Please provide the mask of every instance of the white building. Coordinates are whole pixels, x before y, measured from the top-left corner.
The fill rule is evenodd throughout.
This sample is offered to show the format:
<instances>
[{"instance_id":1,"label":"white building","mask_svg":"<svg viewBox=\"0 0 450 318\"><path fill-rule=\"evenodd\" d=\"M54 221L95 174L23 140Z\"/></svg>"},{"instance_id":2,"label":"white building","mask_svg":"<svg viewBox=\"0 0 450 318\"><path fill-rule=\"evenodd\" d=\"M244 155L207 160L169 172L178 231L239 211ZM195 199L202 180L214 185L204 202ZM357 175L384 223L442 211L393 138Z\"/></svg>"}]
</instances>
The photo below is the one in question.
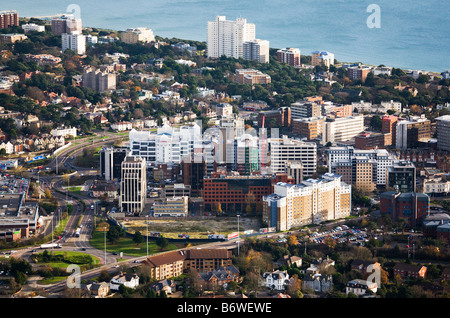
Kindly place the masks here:
<instances>
[{"instance_id":1,"label":"white building","mask_svg":"<svg viewBox=\"0 0 450 318\"><path fill-rule=\"evenodd\" d=\"M392 110L396 112L394 113L401 113L402 111L402 106L401 102L396 102L392 100L385 102L381 102L380 105L381 111L386 112L389 110ZM380 112L380 109L379 110Z\"/></svg>"},{"instance_id":2,"label":"white building","mask_svg":"<svg viewBox=\"0 0 450 318\"><path fill-rule=\"evenodd\" d=\"M130 44L134 44L140 42L146 43L153 42L155 41L155 37L152 30L144 27L139 27L137 28L129 28L125 31L121 33L121 40L126 43Z\"/></svg>"},{"instance_id":3,"label":"white building","mask_svg":"<svg viewBox=\"0 0 450 318\"><path fill-rule=\"evenodd\" d=\"M289 274L285 271L275 271L273 272L266 272L262 275L263 281L264 286L271 289L280 291L285 289L289 284Z\"/></svg>"},{"instance_id":4,"label":"white building","mask_svg":"<svg viewBox=\"0 0 450 318\"><path fill-rule=\"evenodd\" d=\"M308 176L312 176L317 170L317 144L313 142L308 142L287 138L289 137L283 135L282 138L273 138L269 139L270 159L271 173L284 172L285 170L285 163L289 161L300 161L303 167L303 175Z\"/></svg>"},{"instance_id":5,"label":"white building","mask_svg":"<svg viewBox=\"0 0 450 318\"><path fill-rule=\"evenodd\" d=\"M40 32L45 32L45 26L43 25L39 25L32 23L22 24L22 29L23 29L25 34L31 31Z\"/></svg>"},{"instance_id":6,"label":"white building","mask_svg":"<svg viewBox=\"0 0 450 318\"><path fill-rule=\"evenodd\" d=\"M269 63L269 41L266 40L256 39L254 40L247 41L243 43L243 58L247 60L258 61L256 62L263 63Z\"/></svg>"},{"instance_id":7,"label":"white building","mask_svg":"<svg viewBox=\"0 0 450 318\"><path fill-rule=\"evenodd\" d=\"M226 16L216 16L215 21L208 21L207 26L207 56L210 58L219 58L223 55L228 57L241 58L243 57L243 43L247 41L255 40L255 25L252 23L247 23L246 18L237 18L236 21L226 20Z\"/></svg>"},{"instance_id":8,"label":"white building","mask_svg":"<svg viewBox=\"0 0 450 318\"><path fill-rule=\"evenodd\" d=\"M346 294L352 293L358 296L362 296L366 294L369 291L376 293L378 288L377 283L372 282L365 280L357 279L355 279L347 283L346 288Z\"/></svg>"},{"instance_id":9,"label":"white building","mask_svg":"<svg viewBox=\"0 0 450 318\"><path fill-rule=\"evenodd\" d=\"M323 65L329 67L334 64L334 54L326 51L313 51L311 57L312 55L311 64L314 66L318 66Z\"/></svg>"},{"instance_id":10,"label":"white building","mask_svg":"<svg viewBox=\"0 0 450 318\"><path fill-rule=\"evenodd\" d=\"M62 51L64 52L68 49L70 49L76 53L80 55L81 55L85 54L86 50L86 37L77 31L75 31L71 33L64 33L60 36L62 36Z\"/></svg>"},{"instance_id":11,"label":"white building","mask_svg":"<svg viewBox=\"0 0 450 318\"><path fill-rule=\"evenodd\" d=\"M337 142L348 141L352 139L365 130L364 121L364 116L360 115L361 116L351 116L338 118L334 118L325 120L322 124L322 144L325 145L329 142L333 143Z\"/></svg>"},{"instance_id":12,"label":"white building","mask_svg":"<svg viewBox=\"0 0 450 318\"><path fill-rule=\"evenodd\" d=\"M195 122L192 126L172 127L166 124L158 128L156 132L131 130L129 136L130 149L133 155L141 158L145 158L148 165L156 162L163 163L182 163L185 158L194 152L195 148L202 149L202 143L201 129Z\"/></svg>"},{"instance_id":13,"label":"white building","mask_svg":"<svg viewBox=\"0 0 450 318\"><path fill-rule=\"evenodd\" d=\"M70 136L74 138L77 136L77 131L75 127L71 127L65 128L66 127L62 127L60 128L52 129L50 133L53 136L60 136L65 137Z\"/></svg>"},{"instance_id":14,"label":"white building","mask_svg":"<svg viewBox=\"0 0 450 318\"><path fill-rule=\"evenodd\" d=\"M136 274L131 274L121 273L118 275L113 277L110 282L110 290L113 291L118 291L120 286L123 285L129 288L135 289L135 288L139 286L139 276Z\"/></svg>"},{"instance_id":15,"label":"white building","mask_svg":"<svg viewBox=\"0 0 450 318\"><path fill-rule=\"evenodd\" d=\"M133 126L131 122L115 122L110 125L111 129L112 129L116 131L125 131L130 130L134 127Z\"/></svg>"},{"instance_id":16,"label":"white building","mask_svg":"<svg viewBox=\"0 0 450 318\"><path fill-rule=\"evenodd\" d=\"M444 180L441 178L435 178L431 179L425 179L423 182L423 193L425 193L429 195L436 194L447 195L450 191L450 180Z\"/></svg>"},{"instance_id":17,"label":"white building","mask_svg":"<svg viewBox=\"0 0 450 318\"><path fill-rule=\"evenodd\" d=\"M362 100L358 102L352 102L352 109L353 111L356 109L358 113L369 112L369 113L372 112L372 102L366 102Z\"/></svg>"}]
</instances>

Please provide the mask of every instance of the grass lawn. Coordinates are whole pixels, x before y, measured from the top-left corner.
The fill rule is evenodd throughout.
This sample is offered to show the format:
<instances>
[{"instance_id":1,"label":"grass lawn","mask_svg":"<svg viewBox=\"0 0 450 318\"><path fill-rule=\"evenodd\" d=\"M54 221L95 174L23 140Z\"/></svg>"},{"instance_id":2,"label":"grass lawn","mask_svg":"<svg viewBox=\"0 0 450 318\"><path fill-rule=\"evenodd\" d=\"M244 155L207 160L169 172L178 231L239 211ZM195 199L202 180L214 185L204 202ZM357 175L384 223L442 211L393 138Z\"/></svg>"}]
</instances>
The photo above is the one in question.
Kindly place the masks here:
<instances>
[{"instance_id":1,"label":"grass lawn","mask_svg":"<svg viewBox=\"0 0 450 318\"><path fill-rule=\"evenodd\" d=\"M43 262L37 263L35 264L41 265L45 265L57 268L65 268L71 264L74 264L71 260L72 257L82 256L85 255L89 255L89 254L81 252L71 251L57 251L53 250L53 255L64 255L65 259L65 261L60 261L44 263ZM92 264L95 265L100 264L100 260L97 257L90 255L92 259ZM83 263L78 265L83 266ZM49 253L51 253L51 250L49 250Z\"/></svg>"},{"instance_id":2,"label":"grass lawn","mask_svg":"<svg viewBox=\"0 0 450 318\"><path fill-rule=\"evenodd\" d=\"M116 252L119 256L121 252L125 255L136 257L145 256L147 253L147 242L145 241L138 245L130 238L126 237L121 237L117 243L113 244L107 241L106 242L106 248L107 252ZM96 230L93 234L90 243L92 246L100 250L104 250L105 246L105 236L103 230ZM156 244L153 240L149 240L148 249L149 255L161 252L160 248ZM169 243L169 244L165 249L166 251L180 248L185 246L183 245Z\"/></svg>"}]
</instances>

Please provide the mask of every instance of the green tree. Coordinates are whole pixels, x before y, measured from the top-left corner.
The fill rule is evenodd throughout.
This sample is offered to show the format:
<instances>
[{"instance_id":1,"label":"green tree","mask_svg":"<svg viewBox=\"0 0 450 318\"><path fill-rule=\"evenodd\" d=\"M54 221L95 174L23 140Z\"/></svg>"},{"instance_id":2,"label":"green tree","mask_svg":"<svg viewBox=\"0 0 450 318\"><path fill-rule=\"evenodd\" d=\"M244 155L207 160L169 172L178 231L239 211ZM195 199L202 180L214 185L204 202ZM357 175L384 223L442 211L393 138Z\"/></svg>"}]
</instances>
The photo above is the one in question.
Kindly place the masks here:
<instances>
[{"instance_id":1,"label":"green tree","mask_svg":"<svg viewBox=\"0 0 450 318\"><path fill-rule=\"evenodd\" d=\"M140 244L144 241L144 238L140 231L136 231L133 237L133 241L137 244L139 245Z\"/></svg>"},{"instance_id":2,"label":"green tree","mask_svg":"<svg viewBox=\"0 0 450 318\"><path fill-rule=\"evenodd\" d=\"M159 237L156 241L156 245L162 250L163 250L168 246L169 242L166 238L162 237Z\"/></svg>"}]
</instances>

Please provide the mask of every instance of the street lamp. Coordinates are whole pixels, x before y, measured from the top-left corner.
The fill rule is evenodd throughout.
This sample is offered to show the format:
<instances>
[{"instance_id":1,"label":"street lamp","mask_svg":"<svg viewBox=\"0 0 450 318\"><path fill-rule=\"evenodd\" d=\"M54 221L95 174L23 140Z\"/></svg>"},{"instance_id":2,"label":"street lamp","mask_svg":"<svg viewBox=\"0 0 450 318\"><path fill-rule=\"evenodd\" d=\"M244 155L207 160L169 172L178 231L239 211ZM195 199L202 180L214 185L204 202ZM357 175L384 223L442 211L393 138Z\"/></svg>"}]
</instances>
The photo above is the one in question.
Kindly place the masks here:
<instances>
[{"instance_id":1,"label":"street lamp","mask_svg":"<svg viewBox=\"0 0 450 318\"><path fill-rule=\"evenodd\" d=\"M106 227L104 227L104 262L106 266Z\"/></svg>"},{"instance_id":2,"label":"street lamp","mask_svg":"<svg viewBox=\"0 0 450 318\"><path fill-rule=\"evenodd\" d=\"M238 242L237 240L238 248L238 254L239 256L240 246L240 239L239 224L240 216L238 213L237 217L238 221Z\"/></svg>"},{"instance_id":3,"label":"street lamp","mask_svg":"<svg viewBox=\"0 0 450 318\"><path fill-rule=\"evenodd\" d=\"M148 257L148 238L149 234L148 227L148 219L146 221L147 232L146 230L146 237L147 253L147 259ZM148 216L147 214L146 218L148 218Z\"/></svg>"}]
</instances>

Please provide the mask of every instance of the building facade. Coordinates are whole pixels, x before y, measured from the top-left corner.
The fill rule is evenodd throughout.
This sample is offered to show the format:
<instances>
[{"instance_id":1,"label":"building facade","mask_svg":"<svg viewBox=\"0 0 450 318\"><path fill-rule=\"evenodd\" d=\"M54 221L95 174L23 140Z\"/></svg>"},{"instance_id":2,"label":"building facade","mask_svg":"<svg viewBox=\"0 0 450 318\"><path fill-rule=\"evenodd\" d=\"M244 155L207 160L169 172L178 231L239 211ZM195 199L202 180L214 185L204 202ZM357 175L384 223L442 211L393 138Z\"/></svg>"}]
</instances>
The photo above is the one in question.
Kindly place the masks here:
<instances>
[{"instance_id":1,"label":"building facade","mask_svg":"<svg viewBox=\"0 0 450 318\"><path fill-rule=\"evenodd\" d=\"M243 58L247 60L255 61L261 63L269 63L269 41L266 40L257 39L253 40L247 41L243 43Z\"/></svg>"},{"instance_id":2,"label":"building facade","mask_svg":"<svg viewBox=\"0 0 450 318\"><path fill-rule=\"evenodd\" d=\"M243 58L243 43L249 41L255 40L255 25L252 23L247 23L246 18L237 18L236 21L226 20L226 16L216 16L215 21L208 21L207 26L207 56L210 58L220 58L223 54L227 57L239 58Z\"/></svg>"},{"instance_id":3,"label":"building facade","mask_svg":"<svg viewBox=\"0 0 450 318\"><path fill-rule=\"evenodd\" d=\"M296 48L285 48L277 51L277 61L283 63L285 63L291 66L295 67L300 65L301 63L301 54L300 49Z\"/></svg>"},{"instance_id":4,"label":"building facade","mask_svg":"<svg viewBox=\"0 0 450 318\"><path fill-rule=\"evenodd\" d=\"M121 164L121 177L120 186L119 205L122 212L136 214L138 215L144 210L147 192L146 164L145 159L131 156L127 156Z\"/></svg>"},{"instance_id":5,"label":"building facade","mask_svg":"<svg viewBox=\"0 0 450 318\"><path fill-rule=\"evenodd\" d=\"M274 185L274 192L263 198L263 222L270 227L276 227L278 231L286 231L292 228L312 224L317 224L325 221L343 218L349 216L351 211L351 185L346 184L341 181L341 176L327 173L318 179L308 179L299 184L289 184L281 182Z\"/></svg>"}]
</instances>

